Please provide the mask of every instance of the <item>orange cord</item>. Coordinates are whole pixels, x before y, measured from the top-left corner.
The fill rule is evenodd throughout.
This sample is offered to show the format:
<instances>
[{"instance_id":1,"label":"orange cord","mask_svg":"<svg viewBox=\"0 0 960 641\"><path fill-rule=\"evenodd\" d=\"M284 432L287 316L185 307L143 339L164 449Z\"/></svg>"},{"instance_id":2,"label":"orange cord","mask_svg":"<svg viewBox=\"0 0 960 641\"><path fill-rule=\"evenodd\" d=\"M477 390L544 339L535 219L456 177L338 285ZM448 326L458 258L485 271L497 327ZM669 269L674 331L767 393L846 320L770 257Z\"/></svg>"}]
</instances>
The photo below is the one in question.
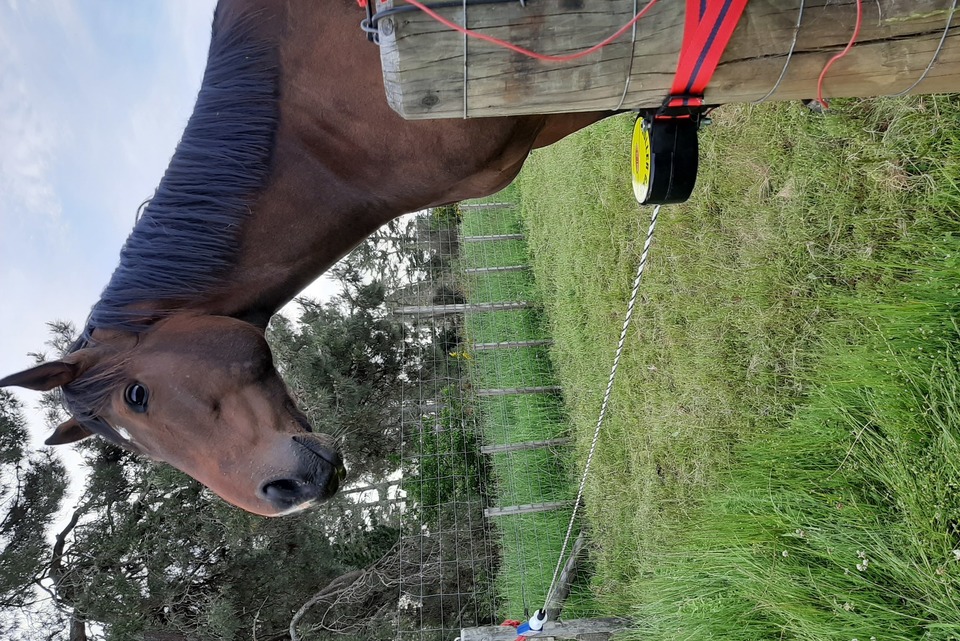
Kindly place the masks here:
<instances>
[{"instance_id":1,"label":"orange cord","mask_svg":"<svg viewBox=\"0 0 960 641\"><path fill-rule=\"evenodd\" d=\"M838 60L845 56L851 50L857 39L859 34L862 22L862 0L856 0L857 15L853 34L846 46L842 51L831 58L824 67L819 76L817 86L817 101L825 108L829 108L829 105L823 97L823 82L826 74L830 67Z\"/></svg>"},{"instance_id":2,"label":"orange cord","mask_svg":"<svg viewBox=\"0 0 960 641\"><path fill-rule=\"evenodd\" d=\"M561 55L551 55L538 53L497 38L470 30L441 16L418 0L406 0L407 4L413 5L438 22L460 33L513 51L535 59L551 62L564 62L574 60L589 55L610 44L621 36L646 14L659 0L650 0L643 9L639 12L627 23L612 35L601 42L585 50L573 54Z\"/></svg>"}]
</instances>

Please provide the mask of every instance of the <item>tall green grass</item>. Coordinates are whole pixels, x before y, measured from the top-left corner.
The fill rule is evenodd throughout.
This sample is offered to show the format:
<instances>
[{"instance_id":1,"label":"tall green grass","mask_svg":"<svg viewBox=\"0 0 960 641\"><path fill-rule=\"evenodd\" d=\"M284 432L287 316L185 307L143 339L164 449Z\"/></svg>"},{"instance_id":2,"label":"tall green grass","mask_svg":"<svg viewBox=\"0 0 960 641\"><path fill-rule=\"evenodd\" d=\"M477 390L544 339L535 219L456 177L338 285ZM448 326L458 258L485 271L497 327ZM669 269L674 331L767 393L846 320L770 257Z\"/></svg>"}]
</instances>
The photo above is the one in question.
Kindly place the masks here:
<instances>
[{"instance_id":1,"label":"tall green grass","mask_svg":"<svg viewBox=\"0 0 960 641\"><path fill-rule=\"evenodd\" d=\"M587 504L595 568L594 593L607 612L635 615L642 639L909 639L960 638L957 591L960 586L960 511L958 367L960 296L960 127L960 106L954 97L836 102L826 117L794 104L722 108L701 138L701 175L692 201L665 209L588 491ZM627 161L630 120L609 120L532 157L518 181L537 279L555 342L554 357L582 458L589 442L649 213L632 202Z\"/></svg>"},{"instance_id":2,"label":"tall green grass","mask_svg":"<svg viewBox=\"0 0 960 641\"><path fill-rule=\"evenodd\" d=\"M750 623L730 639L760 639L781 634L810 639L877 638L956 638L960 625L956 588L960 579L958 521L960 506L959 395L960 383L956 347L960 339L955 322L957 298L945 302L942 289L902 285L903 302L875 308L873 318L845 329L856 341L829 344L818 372L822 379L786 426L742 446L722 492L709 495L685 542L686 551L662 550L655 578L634 585L646 633L661 638L693 638L720 634L718 627L738 621ZM715 608L726 610L728 620L718 619Z\"/></svg>"}]
</instances>

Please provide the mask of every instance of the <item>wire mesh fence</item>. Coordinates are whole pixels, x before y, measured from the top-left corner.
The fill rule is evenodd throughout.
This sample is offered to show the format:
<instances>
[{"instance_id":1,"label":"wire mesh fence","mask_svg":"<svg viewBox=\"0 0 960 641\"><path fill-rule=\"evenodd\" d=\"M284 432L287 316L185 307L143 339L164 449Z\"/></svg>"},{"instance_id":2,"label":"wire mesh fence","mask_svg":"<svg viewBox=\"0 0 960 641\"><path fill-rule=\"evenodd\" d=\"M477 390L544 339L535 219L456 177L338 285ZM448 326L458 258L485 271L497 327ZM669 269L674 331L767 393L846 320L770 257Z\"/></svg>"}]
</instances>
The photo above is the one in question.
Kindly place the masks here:
<instances>
[{"instance_id":1,"label":"wire mesh fence","mask_svg":"<svg viewBox=\"0 0 960 641\"><path fill-rule=\"evenodd\" d=\"M398 622L399 639L454 639L462 628L499 624L506 618L526 618L543 605L557 565L576 495L575 464L560 390L551 365L549 330L531 268L518 205L502 194L491 201L462 203L456 208L423 213L416 226L417 242L428 266L388 302L393 314L402 316L413 337L404 343L433 375L409 387L403 402L400 485L406 506L400 552L412 571L401 576Z\"/></svg>"}]
</instances>

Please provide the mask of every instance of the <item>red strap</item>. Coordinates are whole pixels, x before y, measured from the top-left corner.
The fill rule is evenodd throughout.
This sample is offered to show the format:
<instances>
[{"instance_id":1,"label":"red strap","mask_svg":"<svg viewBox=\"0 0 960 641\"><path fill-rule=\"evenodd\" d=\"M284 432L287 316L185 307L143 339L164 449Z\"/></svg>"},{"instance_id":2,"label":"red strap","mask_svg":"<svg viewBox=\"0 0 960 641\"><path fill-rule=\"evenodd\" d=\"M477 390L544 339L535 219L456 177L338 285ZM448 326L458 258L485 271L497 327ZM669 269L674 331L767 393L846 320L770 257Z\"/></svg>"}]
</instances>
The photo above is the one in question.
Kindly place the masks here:
<instances>
[{"instance_id":1,"label":"red strap","mask_svg":"<svg viewBox=\"0 0 960 641\"><path fill-rule=\"evenodd\" d=\"M681 48L681 58L690 46L690 42L700 23L706 10L707 0L687 0L687 4L683 36Z\"/></svg>"},{"instance_id":2,"label":"red strap","mask_svg":"<svg viewBox=\"0 0 960 641\"><path fill-rule=\"evenodd\" d=\"M684 34L678 65L667 106L703 106L702 97L746 6L748 0L687 0Z\"/></svg>"},{"instance_id":3,"label":"red strap","mask_svg":"<svg viewBox=\"0 0 960 641\"><path fill-rule=\"evenodd\" d=\"M517 628L523 621L517 620L508 620L510 619L504 621L501 625L503 627L510 627ZM525 641L526 637L521 635L522 636L517 636L515 641Z\"/></svg>"}]
</instances>

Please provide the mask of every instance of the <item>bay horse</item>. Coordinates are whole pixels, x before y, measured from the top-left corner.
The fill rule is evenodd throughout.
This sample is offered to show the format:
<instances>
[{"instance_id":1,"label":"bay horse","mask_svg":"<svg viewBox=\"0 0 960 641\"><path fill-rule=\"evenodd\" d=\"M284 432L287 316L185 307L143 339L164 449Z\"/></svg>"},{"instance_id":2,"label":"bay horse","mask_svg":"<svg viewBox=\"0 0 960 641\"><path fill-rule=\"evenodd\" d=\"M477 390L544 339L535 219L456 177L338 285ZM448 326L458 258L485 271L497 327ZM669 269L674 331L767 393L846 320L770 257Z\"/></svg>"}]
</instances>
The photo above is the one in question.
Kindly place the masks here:
<instances>
[{"instance_id":1,"label":"bay horse","mask_svg":"<svg viewBox=\"0 0 960 641\"><path fill-rule=\"evenodd\" d=\"M66 357L0 379L0 385L47 391L59 387L70 419L57 427L46 444L67 444L95 435L181 469L230 503L257 514L274 517L308 508L332 496L346 477L342 456L333 437L313 432L277 373L264 335L270 316L380 225L404 213L494 193L513 180L531 149L551 143L610 114L592 113L450 121L405 122L388 107L383 89L378 52L358 26L362 16L355 0L221 0L215 11L209 55L196 105L165 173L121 251L118 266L86 321L82 334Z\"/></svg>"}]
</instances>

